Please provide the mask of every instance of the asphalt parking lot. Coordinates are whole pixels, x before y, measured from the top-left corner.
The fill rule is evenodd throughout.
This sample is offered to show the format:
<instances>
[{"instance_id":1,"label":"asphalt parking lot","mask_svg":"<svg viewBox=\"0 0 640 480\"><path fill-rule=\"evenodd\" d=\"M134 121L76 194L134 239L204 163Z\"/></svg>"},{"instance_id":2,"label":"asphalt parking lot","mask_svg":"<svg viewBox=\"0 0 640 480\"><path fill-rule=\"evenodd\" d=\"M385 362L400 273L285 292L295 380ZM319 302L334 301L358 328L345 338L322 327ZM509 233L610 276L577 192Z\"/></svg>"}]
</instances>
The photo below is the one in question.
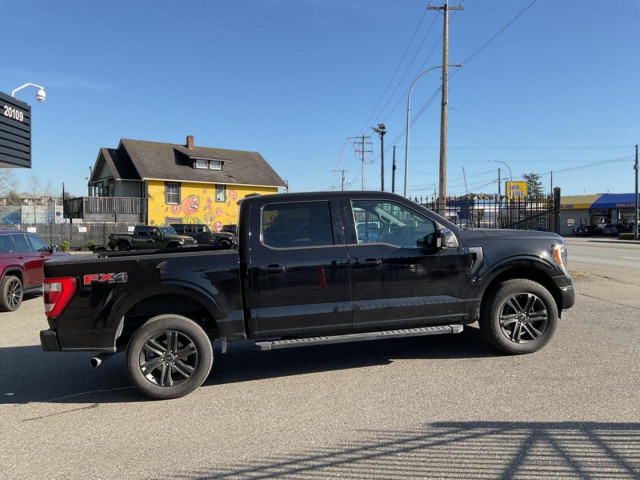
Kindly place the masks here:
<instances>
[{"instance_id":1,"label":"asphalt parking lot","mask_svg":"<svg viewBox=\"0 0 640 480\"><path fill-rule=\"evenodd\" d=\"M146 400L131 388L119 354L97 369L89 367L90 354L44 354L38 345L38 332L46 326L41 297L28 299L17 313L0 313L0 408L2 452L0 459L0 478L238 478L386 478L640 478L640 269L640 248L569 243L569 257L578 293L576 307L565 313L552 343L536 354L515 357L498 354L483 344L474 326L455 336L414 338L257 353L249 342L231 344L227 355L217 354L212 374L204 386L185 398L162 402ZM608 255L614 262L591 261Z\"/></svg>"}]
</instances>

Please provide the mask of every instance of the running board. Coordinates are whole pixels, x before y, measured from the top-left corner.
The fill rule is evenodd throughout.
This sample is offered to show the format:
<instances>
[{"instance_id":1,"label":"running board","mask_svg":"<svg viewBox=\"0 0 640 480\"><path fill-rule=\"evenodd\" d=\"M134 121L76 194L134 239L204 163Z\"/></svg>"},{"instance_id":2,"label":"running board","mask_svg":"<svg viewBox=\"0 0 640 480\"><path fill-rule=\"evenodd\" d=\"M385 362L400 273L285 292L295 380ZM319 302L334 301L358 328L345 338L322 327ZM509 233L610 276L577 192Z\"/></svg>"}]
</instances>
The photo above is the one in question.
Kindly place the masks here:
<instances>
[{"instance_id":1,"label":"running board","mask_svg":"<svg viewBox=\"0 0 640 480\"><path fill-rule=\"evenodd\" d=\"M270 341L260 341L255 343L256 349L261 351L317 345L376 340L392 338L396 338L459 333L463 331L463 325L447 325L443 326L436 326L382 331L331 336L313 337Z\"/></svg>"}]
</instances>

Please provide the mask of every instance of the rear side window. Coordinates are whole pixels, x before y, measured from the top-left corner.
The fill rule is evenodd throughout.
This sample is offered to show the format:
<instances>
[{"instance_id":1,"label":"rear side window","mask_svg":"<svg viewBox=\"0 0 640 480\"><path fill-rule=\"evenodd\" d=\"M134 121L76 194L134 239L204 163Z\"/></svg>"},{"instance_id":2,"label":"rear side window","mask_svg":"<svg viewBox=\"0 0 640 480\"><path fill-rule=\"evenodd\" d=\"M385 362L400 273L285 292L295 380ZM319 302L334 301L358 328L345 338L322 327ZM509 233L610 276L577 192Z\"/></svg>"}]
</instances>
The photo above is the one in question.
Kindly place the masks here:
<instances>
[{"instance_id":1,"label":"rear side window","mask_svg":"<svg viewBox=\"0 0 640 480\"><path fill-rule=\"evenodd\" d=\"M324 201L304 202L280 204L268 204L263 207L262 220L262 240L265 245L277 248L288 248L322 246L333 245L333 239L332 226L329 203Z\"/></svg>"},{"instance_id":2,"label":"rear side window","mask_svg":"<svg viewBox=\"0 0 640 480\"><path fill-rule=\"evenodd\" d=\"M15 234L10 236L12 236L15 247L13 251L16 253L27 253L32 251L26 238L24 234Z\"/></svg>"},{"instance_id":3,"label":"rear side window","mask_svg":"<svg viewBox=\"0 0 640 480\"><path fill-rule=\"evenodd\" d=\"M12 239L10 235L0 235L0 253L11 253L14 249L14 244Z\"/></svg>"}]
</instances>

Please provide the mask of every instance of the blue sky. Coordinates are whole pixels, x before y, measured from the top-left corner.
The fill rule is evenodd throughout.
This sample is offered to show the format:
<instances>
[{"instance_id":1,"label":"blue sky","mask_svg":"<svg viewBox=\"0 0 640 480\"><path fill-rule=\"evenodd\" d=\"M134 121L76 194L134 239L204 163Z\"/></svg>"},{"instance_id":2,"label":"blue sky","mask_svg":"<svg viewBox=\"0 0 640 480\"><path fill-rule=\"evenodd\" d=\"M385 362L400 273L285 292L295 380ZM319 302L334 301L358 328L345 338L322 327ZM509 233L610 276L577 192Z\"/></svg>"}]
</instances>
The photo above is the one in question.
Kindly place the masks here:
<instances>
[{"instance_id":1,"label":"blue sky","mask_svg":"<svg viewBox=\"0 0 640 480\"><path fill-rule=\"evenodd\" d=\"M420 69L441 64L441 14L425 10L427 2L419 0L302 0L109 2L0 0L3 33L0 90L7 92L26 81L45 85L48 95L46 103L35 103L35 89L22 90L17 96L33 105L33 169L15 171L23 189L32 174L58 191L63 180L74 195L86 194L86 176L101 146L115 147L121 137L180 143L192 133L198 145L259 151L294 190L328 189L340 183L335 168L345 168L349 188L360 189L360 166L346 137L372 133L369 127L383 121L387 126L385 165L387 190L390 186L391 144L397 138L397 190L402 190L406 90ZM495 192L497 172L491 158L509 163L515 178L526 172L540 172L548 189L550 170L564 194L633 192L632 146L640 141L639 90L635 85L640 72L637 33L640 5L636 0L618 0L612 9L594 0L573 1L538 0L515 22L450 77L448 194L464 194L463 166L470 191ZM470 0L450 20L450 63L464 60L530 4L532 0ZM438 177L439 96L411 127L409 190L412 196L431 195ZM441 75L436 70L422 78L413 93L412 113L416 115L438 87ZM380 188L379 140L373 135L373 152L365 173L367 188ZM407 53L385 97L381 97L408 45ZM625 159L593 166L587 165L620 158Z\"/></svg>"}]
</instances>

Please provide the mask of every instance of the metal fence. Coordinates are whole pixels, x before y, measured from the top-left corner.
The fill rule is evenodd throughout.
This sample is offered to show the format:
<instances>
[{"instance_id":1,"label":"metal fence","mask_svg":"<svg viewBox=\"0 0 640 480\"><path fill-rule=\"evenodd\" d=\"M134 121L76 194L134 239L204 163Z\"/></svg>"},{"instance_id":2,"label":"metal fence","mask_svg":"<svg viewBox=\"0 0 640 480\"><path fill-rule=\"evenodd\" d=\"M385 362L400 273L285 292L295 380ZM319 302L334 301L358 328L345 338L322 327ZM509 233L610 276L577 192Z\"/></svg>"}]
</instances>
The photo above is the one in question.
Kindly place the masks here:
<instances>
[{"instance_id":1,"label":"metal fence","mask_svg":"<svg viewBox=\"0 0 640 480\"><path fill-rule=\"evenodd\" d=\"M84 223L62 224L0 224L0 229L17 229L36 234L50 244L61 246L63 242L68 241L72 250L87 249L90 241L98 248L107 247L108 235L115 232L122 233L127 233L132 231L136 223L129 223L119 222L117 223L96 223L88 224Z\"/></svg>"},{"instance_id":2,"label":"metal fence","mask_svg":"<svg viewBox=\"0 0 640 480\"><path fill-rule=\"evenodd\" d=\"M558 228L560 189L556 188L552 195L542 195L533 197L509 199L495 195L466 195L462 197L447 197L446 206L443 210L437 201L429 202L419 202L424 206L442 215L455 224L467 228L500 228L526 230L556 231Z\"/></svg>"}]
</instances>

